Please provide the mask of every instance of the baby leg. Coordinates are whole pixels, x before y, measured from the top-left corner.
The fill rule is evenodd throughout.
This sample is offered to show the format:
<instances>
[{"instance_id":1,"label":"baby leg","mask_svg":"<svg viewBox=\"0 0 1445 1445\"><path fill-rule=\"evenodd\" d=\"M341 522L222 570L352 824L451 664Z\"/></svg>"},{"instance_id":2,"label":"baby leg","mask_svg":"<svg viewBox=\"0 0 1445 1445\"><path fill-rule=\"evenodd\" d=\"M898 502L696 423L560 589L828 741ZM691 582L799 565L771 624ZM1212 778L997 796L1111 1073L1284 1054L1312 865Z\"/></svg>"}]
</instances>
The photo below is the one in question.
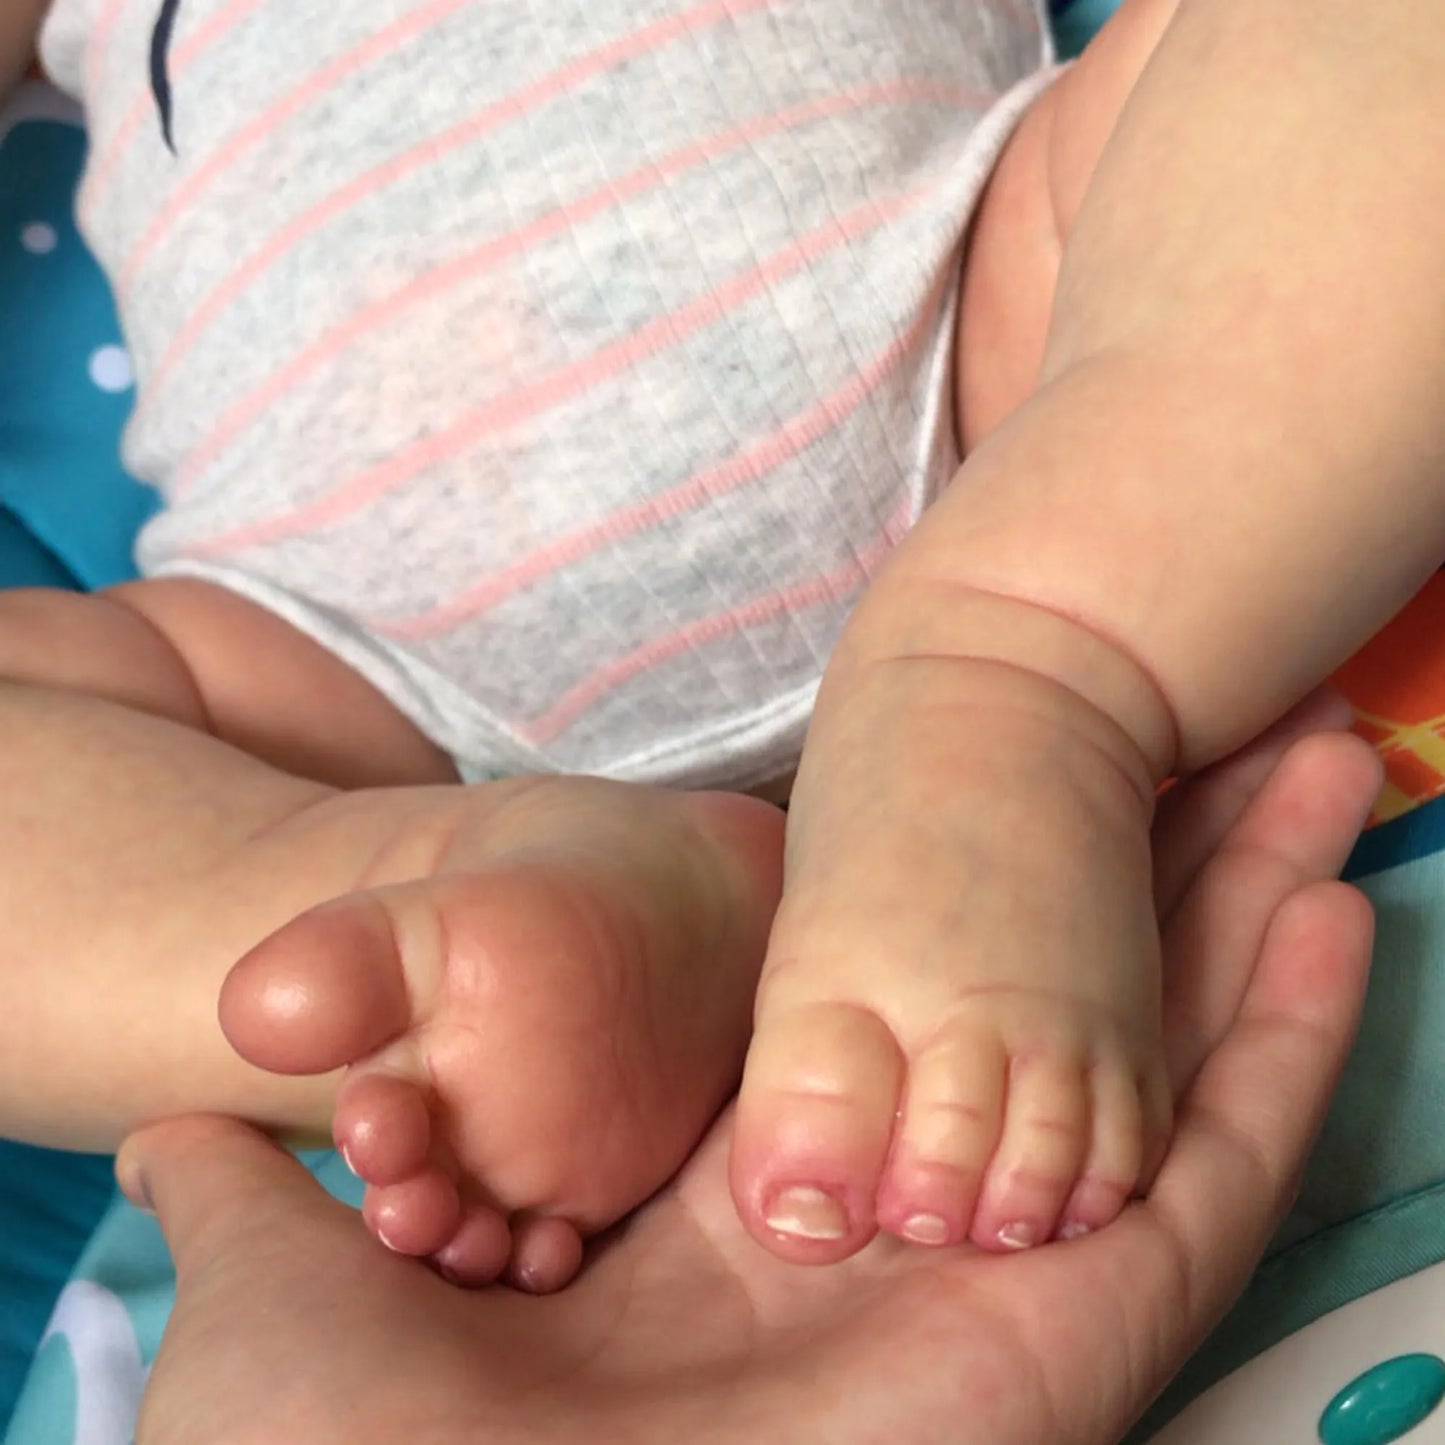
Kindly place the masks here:
<instances>
[{"instance_id":1,"label":"baby leg","mask_svg":"<svg viewBox=\"0 0 1445 1445\"><path fill-rule=\"evenodd\" d=\"M332 1085L284 1086L234 1057L215 1021L215 999L226 969L247 946L309 904L346 884L362 856L324 857L301 846L307 817L332 791L276 770L188 726L78 694L0 682L0 905L6 922L0 967L0 1133L58 1147L112 1149L135 1124L198 1105L285 1126L324 1117Z\"/></svg>"},{"instance_id":2,"label":"baby leg","mask_svg":"<svg viewBox=\"0 0 1445 1445\"><path fill-rule=\"evenodd\" d=\"M5 908L0 1130L42 1142L100 1148L113 1144L134 1121L202 1102L280 1124L323 1117L331 1087L279 1081L238 1061L215 1025L215 1002L226 968L252 943L315 901L351 887L367 843L296 857L303 821L333 793L304 776L354 783L371 774L392 781L429 773L423 739L365 684L283 622L233 595L197 582L142 582L90 597L31 588L0 591L0 776L7 802L0 819L0 896Z\"/></svg>"},{"instance_id":3,"label":"baby leg","mask_svg":"<svg viewBox=\"0 0 1445 1445\"><path fill-rule=\"evenodd\" d=\"M376 1190L367 1213L377 1231L468 1280L493 1275L511 1258L517 1279L539 1289L561 1283L576 1265L577 1231L600 1228L642 1201L673 1172L735 1084L748 1034L752 996L780 881L781 813L760 801L567 779L339 793L275 770L196 730L79 695L0 685L0 782L8 801L0 820L0 902L8 919L0 975L0 1133L53 1145L104 1150L151 1119L196 1110L234 1114L274 1128L314 1133L332 1128L341 1064L358 1064L343 1087L335 1131ZM250 952L222 994L223 1021L251 1062L234 1054L218 1025L216 1001L232 962ZM514 1251L505 1225L523 1210Z\"/></svg>"},{"instance_id":4,"label":"baby leg","mask_svg":"<svg viewBox=\"0 0 1445 1445\"><path fill-rule=\"evenodd\" d=\"M759 801L565 780L339 791L263 762L211 734L216 721L174 636L206 636L207 614L168 617L168 632L124 601L25 592L0 599L0 656L13 680L0 682L0 782L8 801L0 820L0 895L8 925L0 967L0 1132L46 1144L104 1150L147 1119L202 1108L309 1134L331 1129L340 1065L355 1063L334 1129L375 1189L367 1211L378 1231L469 1279L493 1275L510 1258L515 1276L538 1288L561 1283L576 1265L577 1229L597 1229L639 1203L673 1171L737 1080L766 932L778 891L781 814ZM297 735L285 717L260 717L258 730L294 761ZM224 1018L250 1062L230 1048L216 1017L227 970L253 949L225 989ZM519 1225L513 1249L506 1222L519 1209L546 1217ZM290 679L293 695L315 696L299 672ZM312 1006L304 1018L287 1011L300 996Z\"/></svg>"},{"instance_id":5,"label":"baby leg","mask_svg":"<svg viewBox=\"0 0 1445 1445\"><path fill-rule=\"evenodd\" d=\"M215 1025L215 1000L226 969L245 948L313 902L351 886L366 844L297 857L298 838L286 833L333 792L302 777L425 772L398 716L359 680L336 676L334 662L283 623L240 599L198 583L137 583L94 597L34 589L0 591L0 777L7 803L0 820L0 892L7 919L0 1075L0 1130L37 1141L86 1148L112 1146L135 1121L202 1101L281 1125L318 1117L330 1086L283 1083L238 1061ZM337 707L327 754L322 720L297 701ZM232 743L269 755L279 767L249 756Z\"/></svg>"},{"instance_id":6,"label":"baby leg","mask_svg":"<svg viewBox=\"0 0 1445 1445\"><path fill-rule=\"evenodd\" d=\"M1149 777L1101 720L1076 715L1068 695L1008 666L967 668L921 658L853 678L846 712L821 696L789 823L787 885L759 994L757 1029L741 1094L733 1155L735 1196L754 1232L778 1252L807 1263L848 1254L880 1227L919 1244L1019 1248L1106 1225L1150 1170L1168 1134L1169 1104L1161 1051L1157 931L1150 892Z\"/></svg>"},{"instance_id":7,"label":"baby leg","mask_svg":"<svg viewBox=\"0 0 1445 1445\"><path fill-rule=\"evenodd\" d=\"M1160 1060L1157 941L1150 903L1147 827L1153 789L1148 766L1122 732L1047 681L1003 665L952 666L934 657L904 605L887 618L873 605L876 630L919 639L895 665L847 672L838 658L823 689L790 823L787 892L765 970L734 1145L734 1187L740 1208L759 1240L792 1259L823 1262L850 1254L879 1227L919 1243L1015 1248L1106 1224L1149 1171L1168 1130L1169 1106ZM966 441L978 441L1029 396L1041 361L1064 238L1115 117L1175 8L1172 0L1130 0L1087 56L1038 101L1003 156L972 233L960 318L958 404ZM1075 659L1088 645L1067 624L1043 615L1044 645ZM931 612L953 603L945 588L893 589ZM1000 620L994 647L1031 618Z\"/></svg>"},{"instance_id":8,"label":"baby leg","mask_svg":"<svg viewBox=\"0 0 1445 1445\"><path fill-rule=\"evenodd\" d=\"M1042 94L1022 120L995 168L971 225L961 289L956 354L956 410L965 452L969 451L1033 392L1043 359L1063 251L1097 163L1131 89L1176 10L1179 0L1127 0L1072 67Z\"/></svg>"},{"instance_id":9,"label":"baby leg","mask_svg":"<svg viewBox=\"0 0 1445 1445\"><path fill-rule=\"evenodd\" d=\"M343 787L449 781L456 776L447 759L383 697L348 666L274 614L226 589L191 579L163 579L124 584L89 596L47 589L0 590L0 679L101 698L209 733L287 771Z\"/></svg>"}]
</instances>

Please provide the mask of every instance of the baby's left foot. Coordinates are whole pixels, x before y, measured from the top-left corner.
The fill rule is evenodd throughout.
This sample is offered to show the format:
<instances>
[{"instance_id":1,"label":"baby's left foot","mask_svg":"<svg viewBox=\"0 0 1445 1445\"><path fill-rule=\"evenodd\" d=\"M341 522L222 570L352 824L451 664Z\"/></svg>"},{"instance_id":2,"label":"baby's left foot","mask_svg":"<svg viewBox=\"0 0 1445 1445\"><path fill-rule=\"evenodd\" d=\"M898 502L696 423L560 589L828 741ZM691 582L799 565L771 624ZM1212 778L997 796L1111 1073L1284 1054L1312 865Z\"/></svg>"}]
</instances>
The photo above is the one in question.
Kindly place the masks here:
<instances>
[{"instance_id":1,"label":"baby's left foot","mask_svg":"<svg viewBox=\"0 0 1445 1445\"><path fill-rule=\"evenodd\" d=\"M219 1005L226 1034L245 1059L274 1072L312 1075L346 1066L331 1126L336 1142L368 1187L363 1212L372 1231L396 1252L425 1257L458 1283L482 1284L505 1272L514 1284L539 1292L565 1285L581 1263L581 1239L613 1223L652 1194L682 1163L735 1086L749 1030L751 1002L780 883L781 814L761 801L723 794L673 793L588 779L557 778L438 791L438 827L394 849L419 876L314 908L262 942L234 968Z\"/></svg>"},{"instance_id":2,"label":"baby's left foot","mask_svg":"<svg viewBox=\"0 0 1445 1445\"><path fill-rule=\"evenodd\" d=\"M1167 1138L1171 1109L1161 1050L1158 938L1150 888L1150 781L1128 778L1110 739L1050 715L1050 694L1012 670L991 678L973 706L938 708L927 695L884 697L866 724L811 739L790 815L785 892L760 986L755 1031L741 1091L732 1160L733 1195L752 1234L775 1253L798 1262L830 1262L854 1253L879 1229L920 1245L974 1244L1010 1251L1106 1226L1153 1171ZM901 686L914 689L929 665L921 663Z\"/></svg>"}]
</instances>

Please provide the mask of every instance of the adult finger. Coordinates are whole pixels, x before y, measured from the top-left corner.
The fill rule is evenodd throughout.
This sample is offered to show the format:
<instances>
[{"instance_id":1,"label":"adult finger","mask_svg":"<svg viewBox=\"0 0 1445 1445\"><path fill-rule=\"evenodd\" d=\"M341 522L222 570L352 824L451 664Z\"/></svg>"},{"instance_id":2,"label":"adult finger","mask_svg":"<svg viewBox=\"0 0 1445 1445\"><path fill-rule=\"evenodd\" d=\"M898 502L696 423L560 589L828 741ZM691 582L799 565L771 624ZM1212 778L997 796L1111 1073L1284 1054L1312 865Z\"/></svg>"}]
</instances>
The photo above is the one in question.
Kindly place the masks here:
<instances>
[{"instance_id":1,"label":"adult finger","mask_svg":"<svg viewBox=\"0 0 1445 1445\"><path fill-rule=\"evenodd\" d=\"M1191 778L1181 781L1158 801L1153 832L1154 888L1157 913L1164 918L1172 909L1293 744L1311 734L1347 732L1354 715L1349 703L1335 690L1325 687L1316 690L1246 747Z\"/></svg>"},{"instance_id":2,"label":"adult finger","mask_svg":"<svg viewBox=\"0 0 1445 1445\"><path fill-rule=\"evenodd\" d=\"M249 1238L276 1239L278 1233L303 1239L312 1256L337 1231L348 1245L357 1233L353 1213L329 1197L300 1163L249 1125L222 1116L198 1115L170 1120L142 1129L125 1141L116 1159L117 1179L129 1199L156 1213L183 1281L192 1265L210 1265L227 1252L243 1248Z\"/></svg>"},{"instance_id":3,"label":"adult finger","mask_svg":"<svg viewBox=\"0 0 1445 1445\"><path fill-rule=\"evenodd\" d=\"M1165 965L1164 1033L1171 1076L1177 1094L1231 1027L1253 972L1267 927L1284 900L1304 885L1335 877L1347 858L1379 787L1381 765L1369 746L1349 735L1324 733L1297 740L1247 806L1167 920L1162 931Z\"/></svg>"},{"instance_id":4,"label":"adult finger","mask_svg":"<svg viewBox=\"0 0 1445 1445\"><path fill-rule=\"evenodd\" d=\"M1207 1060L1180 1106L1174 1143L1144 1206L1163 1236L1172 1242L1192 1298L1200 1301L1201 1317L1188 1323L1197 1330L1211 1322L1233 1299L1294 1196L1307 1153L1319 1129L1355 1035L1367 983L1374 919L1365 898L1347 885L1325 881L1300 890L1279 909L1268 929L1259 963L1228 1036Z\"/></svg>"},{"instance_id":5,"label":"adult finger","mask_svg":"<svg viewBox=\"0 0 1445 1445\"><path fill-rule=\"evenodd\" d=\"M1354 1036L1367 979L1373 920L1364 898L1346 885L1325 881L1300 890L1281 907L1267 929L1261 958L1233 1029L1206 1063L1179 1108L1173 1143L1148 1196L1095 1238L1081 1243L1097 1252L1108 1280L1127 1279L1129 1331L1122 1343L1129 1384L1111 1439L1123 1432L1237 1298L1289 1204Z\"/></svg>"}]
</instances>

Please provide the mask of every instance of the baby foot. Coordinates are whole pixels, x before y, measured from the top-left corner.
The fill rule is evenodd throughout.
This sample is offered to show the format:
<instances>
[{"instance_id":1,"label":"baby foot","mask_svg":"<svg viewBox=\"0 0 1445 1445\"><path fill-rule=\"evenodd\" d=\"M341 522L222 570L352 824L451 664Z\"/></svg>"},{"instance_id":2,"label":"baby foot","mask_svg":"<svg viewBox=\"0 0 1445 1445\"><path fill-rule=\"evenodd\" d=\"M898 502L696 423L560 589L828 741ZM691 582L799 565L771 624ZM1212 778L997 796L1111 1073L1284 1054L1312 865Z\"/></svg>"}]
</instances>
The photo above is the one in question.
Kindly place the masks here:
<instances>
[{"instance_id":1,"label":"baby foot","mask_svg":"<svg viewBox=\"0 0 1445 1445\"><path fill-rule=\"evenodd\" d=\"M500 1276L536 1292L561 1287L580 1267L582 1237L613 1223L653 1193L679 1167L736 1084L747 1040L754 989L780 883L781 813L756 800L720 794L672 794L591 780L555 780L507 791L501 807L488 787L466 791L461 820L425 877L352 894L301 916L250 951L227 978L220 1005L222 1026L242 1057L274 1073L315 1074L346 1067L331 1126L336 1143L367 1187L363 1217L382 1241L399 1252L428 1257L447 1276L472 1285Z\"/></svg>"},{"instance_id":2,"label":"baby foot","mask_svg":"<svg viewBox=\"0 0 1445 1445\"><path fill-rule=\"evenodd\" d=\"M732 1160L733 1196L753 1235L776 1254L800 1262L831 1262L856 1252L879 1228L913 1243L1014 1250L1103 1227L1150 1174L1166 1140L1170 1111L1160 1040L1158 942L1150 889L1149 799L1093 739L1084 744L1017 699L1009 706L972 708L967 731L930 725L927 709L890 707L869 727L849 730L849 746L869 749L864 760L810 742L789 822L787 888L771 941L739 1104Z\"/></svg>"}]
</instances>

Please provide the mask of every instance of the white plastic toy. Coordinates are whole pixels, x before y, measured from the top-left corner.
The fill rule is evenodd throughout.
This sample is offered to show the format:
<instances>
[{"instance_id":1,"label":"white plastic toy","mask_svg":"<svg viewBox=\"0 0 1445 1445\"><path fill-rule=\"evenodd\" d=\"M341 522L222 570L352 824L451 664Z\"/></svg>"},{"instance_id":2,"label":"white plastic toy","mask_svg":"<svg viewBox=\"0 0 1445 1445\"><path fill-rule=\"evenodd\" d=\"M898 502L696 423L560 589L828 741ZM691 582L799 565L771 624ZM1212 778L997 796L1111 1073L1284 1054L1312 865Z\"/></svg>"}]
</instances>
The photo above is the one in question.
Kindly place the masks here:
<instances>
[{"instance_id":1,"label":"white plastic toy","mask_svg":"<svg viewBox=\"0 0 1445 1445\"><path fill-rule=\"evenodd\" d=\"M1440 1264L1355 1300L1325 1316L1261 1354L1201 1396L1152 1439L1151 1445L1394 1445L1445 1445L1445 1264Z\"/></svg>"}]
</instances>

